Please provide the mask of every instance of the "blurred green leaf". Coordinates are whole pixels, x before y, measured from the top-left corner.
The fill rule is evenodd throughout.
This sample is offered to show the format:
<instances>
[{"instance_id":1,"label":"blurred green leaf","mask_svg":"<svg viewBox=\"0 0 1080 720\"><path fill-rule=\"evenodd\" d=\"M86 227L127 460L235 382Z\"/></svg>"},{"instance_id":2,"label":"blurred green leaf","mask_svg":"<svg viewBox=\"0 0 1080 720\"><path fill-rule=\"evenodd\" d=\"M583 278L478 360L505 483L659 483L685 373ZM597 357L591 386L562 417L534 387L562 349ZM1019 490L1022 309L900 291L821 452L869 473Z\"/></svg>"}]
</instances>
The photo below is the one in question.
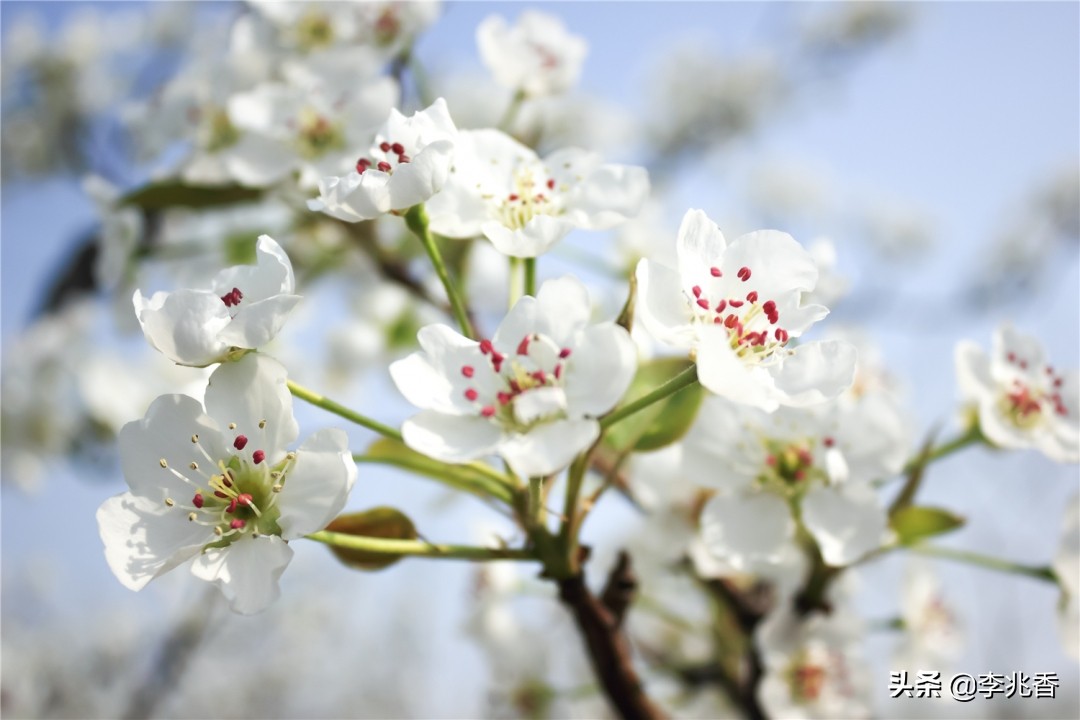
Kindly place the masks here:
<instances>
[{"instance_id":1,"label":"blurred green leaf","mask_svg":"<svg viewBox=\"0 0 1080 720\"><path fill-rule=\"evenodd\" d=\"M381 506L369 510L338 516L327 526L326 530L349 535L398 540L416 540L419 534L410 518L395 508ZM345 548L331 545L330 549L341 562L351 567L362 570L379 570L398 562L402 557Z\"/></svg>"},{"instance_id":2,"label":"blurred green leaf","mask_svg":"<svg viewBox=\"0 0 1080 720\"><path fill-rule=\"evenodd\" d=\"M909 506L897 510L890 518L890 525L897 534L899 543L905 545L910 544L960 528L965 522L965 518L945 509L921 506Z\"/></svg>"},{"instance_id":3,"label":"blurred green leaf","mask_svg":"<svg viewBox=\"0 0 1080 720\"><path fill-rule=\"evenodd\" d=\"M695 383L660 401L612 425L605 436L605 444L619 452L628 450L647 451L661 448L680 440L689 429L697 413L704 395L703 387ZM621 405L625 405L645 395L683 372L693 364L688 358L662 358L640 366Z\"/></svg>"},{"instance_id":4,"label":"blurred green leaf","mask_svg":"<svg viewBox=\"0 0 1080 720\"><path fill-rule=\"evenodd\" d=\"M250 188L235 184L208 186L189 185L179 180L170 180L161 182L148 184L129 193L120 200L119 205L132 205L147 210L156 210L179 207L202 208L253 201L259 199L263 193L262 188Z\"/></svg>"}]
</instances>

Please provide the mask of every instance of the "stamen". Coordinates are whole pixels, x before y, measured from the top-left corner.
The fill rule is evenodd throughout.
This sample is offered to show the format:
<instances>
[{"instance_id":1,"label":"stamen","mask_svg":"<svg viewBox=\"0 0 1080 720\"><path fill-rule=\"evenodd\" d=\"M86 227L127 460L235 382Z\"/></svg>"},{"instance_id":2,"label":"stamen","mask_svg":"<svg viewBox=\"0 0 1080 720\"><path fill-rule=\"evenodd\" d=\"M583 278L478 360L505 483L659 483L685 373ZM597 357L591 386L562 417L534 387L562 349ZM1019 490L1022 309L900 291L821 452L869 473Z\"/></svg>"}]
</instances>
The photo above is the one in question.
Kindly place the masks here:
<instances>
[{"instance_id":1,"label":"stamen","mask_svg":"<svg viewBox=\"0 0 1080 720\"><path fill-rule=\"evenodd\" d=\"M159 464L161 468L166 469L169 467L165 458L161 458L159 461Z\"/></svg>"},{"instance_id":2,"label":"stamen","mask_svg":"<svg viewBox=\"0 0 1080 720\"><path fill-rule=\"evenodd\" d=\"M696 303L698 306L706 310L710 308L708 300L703 298L701 298L696 301Z\"/></svg>"},{"instance_id":3,"label":"stamen","mask_svg":"<svg viewBox=\"0 0 1080 720\"><path fill-rule=\"evenodd\" d=\"M486 418L490 418L495 414L496 410L493 406L484 406L481 411L481 415Z\"/></svg>"},{"instance_id":4,"label":"stamen","mask_svg":"<svg viewBox=\"0 0 1080 720\"><path fill-rule=\"evenodd\" d=\"M749 303L754 303L758 300L758 295L757 291L752 291L747 294L746 299Z\"/></svg>"},{"instance_id":5,"label":"stamen","mask_svg":"<svg viewBox=\"0 0 1080 720\"><path fill-rule=\"evenodd\" d=\"M748 280L751 276L751 270L747 267L743 266L737 273L737 277L744 282Z\"/></svg>"},{"instance_id":6,"label":"stamen","mask_svg":"<svg viewBox=\"0 0 1080 720\"><path fill-rule=\"evenodd\" d=\"M196 493L194 497L192 502L195 507L201 509L204 505L205 501L203 495L200 493Z\"/></svg>"},{"instance_id":7,"label":"stamen","mask_svg":"<svg viewBox=\"0 0 1080 720\"><path fill-rule=\"evenodd\" d=\"M233 530L239 530L245 527L246 523L244 520L238 518L234 519L230 523L230 528Z\"/></svg>"},{"instance_id":8,"label":"stamen","mask_svg":"<svg viewBox=\"0 0 1080 720\"><path fill-rule=\"evenodd\" d=\"M478 397L478 392L473 388L467 388L464 394L465 398L470 401L475 401Z\"/></svg>"},{"instance_id":9,"label":"stamen","mask_svg":"<svg viewBox=\"0 0 1080 720\"><path fill-rule=\"evenodd\" d=\"M166 497L164 501L166 505L166 506L171 507L175 506L175 501L170 497Z\"/></svg>"},{"instance_id":10,"label":"stamen","mask_svg":"<svg viewBox=\"0 0 1080 720\"><path fill-rule=\"evenodd\" d=\"M568 358L572 352L570 348L562 348L559 353L559 358L564 359Z\"/></svg>"},{"instance_id":11,"label":"stamen","mask_svg":"<svg viewBox=\"0 0 1080 720\"><path fill-rule=\"evenodd\" d=\"M472 366L464 365L461 370L463 376L467 378L473 378L475 370Z\"/></svg>"},{"instance_id":12,"label":"stamen","mask_svg":"<svg viewBox=\"0 0 1080 720\"><path fill-rule=\"evenodd\" d=\"M380 143L379 148L382 152L389 152L393 146L388 142L384 141Z\"/></svg>"},{"instance_id":13,"label":"stamen","mask_svg":"<svg viewBox=\"0 0 1080 720\"><path fill-rule=\"evenodd\" d=\"M719 267L710 267L710 274L714 277L718 277L716 278L722 277L722 273Z\"/></svg>"},{"instance_id":14,"label":"stamen","mask_svg":"<svg viewBox=\"0 0 1080 720\"><path fill-rule=\"evenodd\" d=\"M253 461L256 465L260 464L264 461L265 457L265 452L262 450L256 450L252 456Z\"/></svg>"},{"instance_id":15,"label":"stamen","mask_svg":"<svg viewBox=\"0 0 1080 720\"><path fill-rule=\"evenodd\" d=\"M490 340L485 339L480 341L479 347L480 351L485 355L490 354L493 350L493 346Z\"/></svg>"},{"instance_id":16,"label":"stamen","mask_svg":"<svg viewBox=\"0 0 1080 720\"><path fill-rule=\"evenodd\" d=\"M695 298L700 298L701 294L702 294L702 290L700 286L693 286L692 291Z\"/></svg>"},{"instance_id":17,"label":"stamen","mask_svg":"<svg viewBox=\"0 0 1080 720\"><path fill-rule=\"evenodd\" d=\"M259 429L265 429L265 428L267 424L267 420L263 419L265 420L261 420L258 424Z\"/></svg>"},{"instance_id":18,"label":"stamen","mask_svg":"<svg viewBox=\"0 0 1080 720\"><path fill-rule=\"evenodd\" d=\"M394 153L399 155L405 152L404 146L400 143L396 142L390 145L390 150Z\"/></svg>"},{"instance_id":19,"label":"stamen","mask_svg":"<svg viewBox=\"0 0 1080 720\"><path fill-rule=\"evenodd\" d=\"M391 167L390 163L385 161L381 161L377 164L377 168L379 171L386 172L390 171Z\"/></svg>"},{"instance_id":20,"label":"stamen","mask_svg":"<svg viewBox=\"0 0 1080 720\"><path fill-rule=\"evenodd\" d=\"M527 334L519 344L516 351L518 355L527 355L530 339L530 338Z\"/></svg>"},{"instance_id":21,"label":"stamen","mask_svg":"<svg viewBox=\"0 0 1080 720\"><path fill-rule=\"evenodd\" d=\"M235 439L233 444L235 449L239 450L243 450L249 440L243 435L238 435Z\"/></svg>"}]
</instances>

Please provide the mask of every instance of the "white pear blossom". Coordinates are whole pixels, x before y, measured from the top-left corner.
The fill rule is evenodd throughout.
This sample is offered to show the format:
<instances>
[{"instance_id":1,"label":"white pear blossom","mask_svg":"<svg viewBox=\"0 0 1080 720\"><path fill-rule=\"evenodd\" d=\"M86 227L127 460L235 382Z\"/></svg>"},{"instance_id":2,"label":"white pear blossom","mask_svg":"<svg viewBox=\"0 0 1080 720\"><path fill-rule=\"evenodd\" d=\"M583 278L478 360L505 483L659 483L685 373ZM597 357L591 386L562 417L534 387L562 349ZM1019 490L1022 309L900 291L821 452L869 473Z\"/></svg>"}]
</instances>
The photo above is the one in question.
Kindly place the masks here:
<instances>
[{"instance_id":1,"label":"white pear blossom","mask_svg":"<svg viewBox=\"0 0 1080 720\"><path fill-rule=\"evenodd\" d=\"M1046 361L1042 348L1035 338L1018 332L1010 325L1004 325L995 332L990 356L974 343L968 340L958 343L955 354L957 375L962 397L974 408L982 434L997 446L1014 449L1036 448L1053 460L1071 463L1080 462L1080 371L1058 371Z\"/></svg>"},{"instance_id":2,"label":"white pear blossom","mask_svg":"<svg viewBox=\"0 0 1080 720\"><path fill-rule=\"evenodd\" d=\"M120 190L99 175L91 175L83 179L83 190L95 203L101 216L101 230L98 242L98 251L94 265L94 277L99 286L107 290L112 290L121 282L129 266L143 231L143 216L137 208L117 204L121 197Z\"/></svg>"},{"instance_id":3,"label":"white pear blossom","mask_svg":"<svg viewBox=\"0 0 1080 720\"><path fill-rule=\"evenodd\" d=\"M852 612L835 612L830 615L816 613L801 619L794 612L785 610L773 614L759 627L755 638L761 655L764 673L758 692L758 697L767 717L831 720L838 718L869 718L872 690L868 668L858 649L861 627Z\"/></svg>"},{"instance_id":4,"label":"white pear blossom","mask_svg":"<svg viewBox=\"0 0 1080 720\"><path fill-rule=\"evenodd\" d=\"M737 402L771 412L781 405L804 407L834 398L853 383L856 353L852 345L839 341L806 342L790 348L789 341L798 337L829 312L823 305L803 305L802 295L815 289L819 271L811 255L789 235L768 229L744 235L729 244L715 224L701 210L691 210L685 215L677 238L678 266L677 270L644 258L638 265L639 315L648 330L661 342L696 352L699 380L708 390Z\"/></svg>"},{"instance_id":5,"label":"white pear blossom","mask_svg":"<svg viewBox=\"0 0 1080 720\"><path fill-rule=\"evenodd\" d=\"M886 512L869 481L900 471L908 452L907 428L892 404L869 396L851 408L835 403L812 409L783 408L773 414L732 403L722 398L710 397L705 400L694 425L684 440L683 467L690 481L719 490L702 510L701 525L706 548L739 570L751 570L781 562L794 541L799 520L816 542L825 562L832 566L848 565L884 543L887 524ZM793 517L793 506L801 511Z\"/></svg>"},{"instance_id":6,"label":"white pear blossom","mask_svg":"<svg viewBox=\"0 0 1080 720\"><path fill-rule=\"evenodd\" d=\"M541 96L565 92L577 83L588 48L585 39L569 33L558 18L538 11L525 11L520 14L516 25L510 26L503 17L495 15L488 17L478 26L476 34L479 51L485 64L500 84L529 96Z\"/></svg>"},{"instance_id":7,"label":"white pear blossom","mask_svg":"<svg viewBox=\"0 0 1080 720\"><path fill-rule=\"evenodd\" d=\"M452 238L487 237L500 252L515 257L535 257L547 251L574 228L603 229L612 227L637 214L649 191L648 175L644 168L603 163L597 154L574 148L557 151L542 160L530 149L497 129L458 132L451 175L445 187L427 205L433 231Z\"/></svg>"},{"instance_id":8,"label":"white pear blossom","mask_svg":"<svg viewBox=\"0 0 1080 720\"><path fill-rule=\"evenodd\" d=\"M1059 603L1059 620L1062 643L1068 655L1080 661L1080 494L1070 500L1063 519L1060 545L1053 562L1053 570L1062 589L1062 596Z\"/></svg>"},{"instance_id":9,"label":"white pear blossom","mask_svg":"<svg viewBox=\"0 0 1080 720\"><path fill-rule=\"evenodd\" d=\"M963 636L956 613L946 601L938 577L925 560L912 560L908 566L902 587L901 602L901 616L904 625L905 637L892 661L892 667L914 673L929 667L944 669L949 661L956 659L962 648Z\"/></svg>"},{"instance_id":10,"label":"white pear blossom","mask_svg":"<svg viewBox=\"0 0 1080 720\"><path fill-rule=\"evenodd\" d=\"M174 362L181 365L204 366L228 359L239 351L256 349L268 343L280 330L288 314L301 297L294 294L295 284L292 266L286 254L271 237L264 235L259 238L256 248L257 261L254 266L240 265L223 270L210 280L207 289L184 289L173 292L160 291L147 298L137 289L133 298L136 314L149 343Z\"/></svg>"},{"instance_id":11,"label":"white pear blossom","mask_svg":"<svg viewBox=\"0 0 1080 720\"><path fill-rule=\"evenodd\" d=\"M325 177L319 181L320 197L308 201L309 208L349 222L372 219L392 211L402 211L426 201L443 187L449 174L457 131L444 100L440 97L429 107L406 118L396 109L391 110L389 119L377 134L368 156L360 157L356 162L354 171L339 177Z\"/></svg>"},{"instance_id":12,"label":"white pear blossom","mask_svg":"<svg viewBox=\"0 0 1080 720\"><path fill-rule=\"evenodd\" d=\"M123 586L139 591L154 578L190 560L193 575L219 586L235 612L247 614L263 611L278 596L277 580L294 554L287 541L321 529L341 510L357 475L344 432L336 429L320 430L295 451L286 450L298 434L284 367L267 356L252 354L237 362L220 366L210 377L204 406L185 395L163 395L151 405L144 419L127 424L118 437L122 466L129 491L108 499L96 513L108 564Z\"/></svg>"},{"instance_id":13,"label":"white pear blossom","mask_svg":"<svg viewBox=\"0 0 1080 720\"><path fill-rule=\"evenodd\" d=\"M575 278L569 276L543 283L536 298L525 296L514 305L491 339L475 342L440 324L423 327L417 336L423 350L391 365L391 377L404 396L423 411L406 421L402 429L406 444L417 451L446 462L464 462L497 453L521 476L543 476L559 471L599 437L598 417L613 408L628 387L636 368L636 353L627 331L611 322L589 325L591 307L587 289Z\"/></svg>"}]
</instances>

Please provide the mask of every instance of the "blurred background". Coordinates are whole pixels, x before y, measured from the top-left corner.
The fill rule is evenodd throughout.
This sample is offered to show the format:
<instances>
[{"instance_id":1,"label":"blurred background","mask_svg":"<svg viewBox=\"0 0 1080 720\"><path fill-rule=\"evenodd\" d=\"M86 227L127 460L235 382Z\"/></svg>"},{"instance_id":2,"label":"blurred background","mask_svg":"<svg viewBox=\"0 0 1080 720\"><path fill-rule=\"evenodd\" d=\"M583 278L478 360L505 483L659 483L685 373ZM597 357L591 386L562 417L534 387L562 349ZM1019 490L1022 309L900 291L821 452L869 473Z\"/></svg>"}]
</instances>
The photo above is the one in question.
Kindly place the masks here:
<instances>
[{"instance_id":1,"label":"blurred background","mask_svg":"<svg viewBox=\"0 0 1080 720\"><path fill-rule=\"evenodd\" d=\"M379 276L401 230L392 219L376 225L363 252L354 252L339 228L304 214L298 187L237 195L220 207L120 206L118 197L171 175L202 136L184 125L184 104L245 88L238 72L227 89L221 58L237 49L236 23L255 14L273 27L273 9L236 3L5 3L0 4L2 131L0 222L2 290L2 705L6 717L391 717L582 716L605 714L573 629L531 566L475 568L463 563L408 560L374 574L347 570L315 543L299 542L277 605L258 617L232 616L213 590L182 572L171 573L136 595L119 586L104 562L93 512L105 498L123 490L114 434L162 392L198 392L206 373L173 366L145 345L131 309L130 295L235 262L255 236L267 231L289 249L306 299L272 349L298 380L388 423L400 422L412 412L388 382L387 366L438 313L412 289ZM828 323L865 341L903 397L916 437L957 424L953 347L963 337L985 346L1004 320L1039 338L1058 367L1075 367L1080 356L1080 6L1074 3L531 3L588 41L589 51L577 89L524 105L512 131L543 150L576 144L650 169L654 197L639 219L611 233L574 234L540 263L540 279L572 271L585 277L609 316L618 310L633 261L671 244L684 210L702 207L730 237L764 226L786 230L808 246L821 238L833 309ZM1076 717L1080 710L1078 667L1060 648L1056 586L943 561L931 564L963 629L963 649L942 672L1058 672L1058 701L901 702L888 699L888 671L899 633L871 629L866 640L880 717ZM1058 547L1062 510L1079 486L1076 466L1060 466L1033 452L998 453L977 447L933 466L922 497L968 517L968 525L944 543L1035 565L1047 565ZM443 95L459 127L494 126L510 102L479 61L474 30L487 15L518 16L517 3L445 3L399 8L384 70L400 79L406 112ZM349 506L395 505L409 513L426 537L454 543L515 537L512 523L480 502L393 470L364 466ZM609 494L586 528L597 583L614 552L641 531L642 516L625 500ZM893 556L859 567L854 591L858 607L870 622L896 617L907 561ZM460 260L471 298L490 327L505 305L505 269L479 250ZM289 50L286 26L247 39L252 57ZM297 404L303 434L341 422ZM722 705L673 704L682 715L715 717ZM421 291L438 293L407 254ZM358 451L373 436L347 427ZM658 696L667 699L664 679L645 674Z\"/></svg>"}]
</instances>

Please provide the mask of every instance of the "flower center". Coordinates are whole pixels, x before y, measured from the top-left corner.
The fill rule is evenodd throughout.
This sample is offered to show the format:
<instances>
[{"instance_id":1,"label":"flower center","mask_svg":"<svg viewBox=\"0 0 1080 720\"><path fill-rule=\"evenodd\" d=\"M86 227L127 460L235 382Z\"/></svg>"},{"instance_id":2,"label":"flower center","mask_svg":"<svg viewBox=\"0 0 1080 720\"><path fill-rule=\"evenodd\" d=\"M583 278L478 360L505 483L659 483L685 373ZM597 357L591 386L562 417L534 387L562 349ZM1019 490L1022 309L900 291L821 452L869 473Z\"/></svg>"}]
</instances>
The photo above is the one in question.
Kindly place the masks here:
<instances>
[{"instance_id":1,"label":"flower center","mask_svg":"<svg viewBox=\"0 0 1080 720\"><path fill-rule=\"evenodd\" d=\"M798 702L812 702L818 699L821 695L827 676L826 670L823 666L814 664L800 664L791 669L790 681L793 698Z\"/></svg>"},{"instance_id":2,"label":"flower center","mask_svg":"<svg viewBox=\"0 0 1080 720\"><path fill-rule=\"evenodd\" d=\"M393 142L389 140L383 140L372 153L374 158L362 157L357 160L355 168L357 173L362 174L373 166L379 171L393 175L395 167L411 162L411 156L407 153L405 145L399 142ZM378 159L377 155L381 155L383 159Z\"/></svg>"},{"instance_id":3,"label":"flower center","mask_svg":"<svg viewBox=\"0 0 1080 720\"><path fill-rule=\"evenodd\" d=\"M225 109L218 107L213 107L202 109L196 107L189 110L189 117L195 122L199 123L198 133L200 144L208 152L216 152L233 145L240 139L240 132L231 122Z\"/></svg>"},{"instance_id":4,"label":"flower center","mask_svg":"<svg viewBox=\"0 0 1080 720\"><path fill-rule=\"evenodd\" d=\"M334 41L334 29L329 17L325 13L315 12L309 12L299 19L296 28L298 45L305 51L328 46Z\"/></svg>"},{"instance_id":5,"label":"flower center","mask_svg":"<svg viewBox=\"0 0 1080 720\"><path fill-rule=\"evenodd\" d=\"M296 141L299 153L303 157L309 159L317 158L332 150L342 150L345 145L344 136L340 126L312 108L304 108L299 115L299 119L296 125L297 130Z\"/></svg>"},{"instance_id":6,"label":"flower center","mask_svg":"<svg viewBox=\"0 0 1080 720\"><path fill-rule=\"evenodd\" d=\"M766 439L764 443L766 450L766 467L759 481L762 485L780 490L784 495L802 492L809 481L816 479L828 482L828 476L824 468L816 465L812 451L815 441L808 439L795 442L783 440ZM831 446L832 438L826 438L824 442L825 446Z\"/></svg>"},{"instance_id":7,"label":"flower center","mask_svg":"<svg viewBox=\"0 0 1080 720\"><path fill-rule=\"evenodd\" d=\"M1003 415L1017 427L1023 429L1030 429L1039 425L1052 413L1065 418L1070 414L1059 391L1065 381L1049 366L1045 366L1045 382L1038 377L1034 377L1034 382L1026 382L1025 378L1014 377L1011 384L999 399L999 406ZM1027 361L1019 358L1011 351L1006 358L1007 362L1025 373L1029 366Z\"/></svg>"},{"instance_id":8,"label":"flower center","mask_svg":"<svg viewBox=\"0 0 1080 720\"><path fill-rule=\"evenodd\" d=\"M565 187L557 187L555 179L550 178L541 184L537 184L533 167L521 167L514 170L513 179L513 191L501 199L496 201L493 211L496 219L506 227L515 230L523 228L537 215L560 215L563 211L558 195L559 192L565 192Z\"/></svg>"},{"instance_id":9,"label":"flower center","mask_svg":"<svg viewBox=\"0 0 1080 720\"><path fill-rule=\"evenodd\" d=\"M753 276L752 268L744 266L739 268L732 279L726 276L719 266L711 266L708 273L712 279L705 287L694 285L687 297L697 321L701 323L719 325L726 329L731 347L739 357L747 361L761 362L774 356L778 350L786 345L790 337L788 331L779 325L780 315L776 301L762 296L750 281Z\"/></svg>"},{"instance_id":10,"label":"flower center","mask_svg":"<svg viewBox=\"0 0 1080 720\"><path fill-rule=\"evenodd\" d=\"M238 288L234 287L230 292L221 296L221 299L227 307L233 307L238 306L243 298L243 293Z\"/></svg>"},{"instance_id":11,"label":"flower center","mask_svg":"<svg viewBox=\"0 0 1080 720\"><path fill-rule=\"evenodd\" d=\"M186 512L189 521L212 528L217 539L204 548L227 546L245 534L281 535L277 522L280 512L276 506L278 494L282 489L295 460L295 453L289 452L277 463L268 463L264 449L254 449L244 452L251 445L248 436L238 432L233 422L228 429L236 433L232 447L238 452L225 458L213 458L201 443L197 434L190 437L193 458L184 469L173 467L163 458L159 460L159 466L189 486L193 494L189 503L179 502L168 495L163 501L167 507ZM262 437L268 421L262 420L254 430Z\"/></svg>"},{"instance_id":12,"label":"flower center","mask_svg":"<svg viewBox=\"0 0 1080 720\"><path fill-rule=\"evenodd\" d=\"M514 354L508 357L496 350L490 340L483 340L478 347L481 362L488 362L498 377L493 390L484 392L474 387L465 388L464 397L478 408L479 414L511 431L526 432L536 425L564 417L566 408L563 373L566 359L572 354L569 348L560 349L548 336L540 334L528 334L521 339ZM460 371L465 378L472 378L475 373L475 365L463 365Z\"/></svg>"},{"instance_id":13,"label":"flower center","mask_svg":"<svg viewBox=\"0 0 1080 720\"><path fill-rule=\"evenodd\" d=\"M401 22L394 7L387 7L379 15L374 25L374 35L376 43L381 46L385 46L391 44L397 37L401 28Z\"/></svg>"}]
</instances>

